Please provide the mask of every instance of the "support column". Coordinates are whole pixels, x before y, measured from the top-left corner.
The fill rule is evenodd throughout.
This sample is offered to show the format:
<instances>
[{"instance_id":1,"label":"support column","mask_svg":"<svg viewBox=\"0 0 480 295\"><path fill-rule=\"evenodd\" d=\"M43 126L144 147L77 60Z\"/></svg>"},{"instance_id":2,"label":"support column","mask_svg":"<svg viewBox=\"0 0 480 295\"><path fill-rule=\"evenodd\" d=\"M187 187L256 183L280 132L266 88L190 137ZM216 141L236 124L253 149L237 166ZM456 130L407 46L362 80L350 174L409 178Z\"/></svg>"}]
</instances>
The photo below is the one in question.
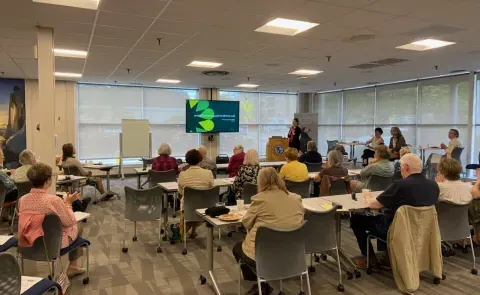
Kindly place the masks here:
<instances>
[{"instance_id":1,"label":"support column","mask_svg":"<svg viewBox=\"0 0 480 295\"><path fill-rule=\"evenodd\" d=\"M54 74L55 68L55 60L53 51L54 45L53 28L37 27L38 56L38 87L39 91L38 98L38 107L37 112L42 113L37 118L38 122L34 122L35 126L35 132L37 132L37 138L42 138L42 145L36 145L35 152L40 161L50 166L55 170L55 155L56 147L55 122L55 78ZM55 184L53 184L49 190L50 193L55 193Z\"/></svg>"},{"instance_id":2,"label":"support column","mask_svg":"<svg viewBox=\"0 0 480 295\"><path fill-rule=\"evenodd\" d=\"M469 75L469 80L468 111L468 125L466 142L464 144L466 147L467 163L463 163L463 165L474 163L478 163L478 154L472 148L475 142L475 132L474 125L475 115L474 117L475 111L475 73L471 72ZM474 148L478 151L478 146Z\"/></svg>"},{"instance_id":3,"label":"support column","mask_svg":"<svg viewBox=\"0 0 480 295\"><path fill-rule=\"evenodd\" d=\"M313 104L315 93L299 93L299 103L298 112L301 113L309 113L313 112Z\"/></svg>"},{"instance_id":4,"label":"support column","mask_svg":"<svg viewBox=\"0 0 480 295\"><path fill-rule=\"evenodd\" d=\"M211 159L215 159L219 153L220 148L219 144L220 137L218 133L212 134L200 134L200 144L205 146L208 150L208 155ZM206 100L219 100L219 90L215 88L201 88L199 91L199 99ZM213 134L213 141L209 141L208 136Z\"/></svg>"},{"instance_id":5,"label":"support column","mask_svg":"<svg viewBox=\"0 0 480 295\"><path fill-rule=\"evenodd\" d=\"M450 116L453 123L454 121L454 125L457 125L458 121L457 122L458 117L457 112L458 114L458 94L459 84L457 83L450 85Z\"/></svg>"}]
</instances>

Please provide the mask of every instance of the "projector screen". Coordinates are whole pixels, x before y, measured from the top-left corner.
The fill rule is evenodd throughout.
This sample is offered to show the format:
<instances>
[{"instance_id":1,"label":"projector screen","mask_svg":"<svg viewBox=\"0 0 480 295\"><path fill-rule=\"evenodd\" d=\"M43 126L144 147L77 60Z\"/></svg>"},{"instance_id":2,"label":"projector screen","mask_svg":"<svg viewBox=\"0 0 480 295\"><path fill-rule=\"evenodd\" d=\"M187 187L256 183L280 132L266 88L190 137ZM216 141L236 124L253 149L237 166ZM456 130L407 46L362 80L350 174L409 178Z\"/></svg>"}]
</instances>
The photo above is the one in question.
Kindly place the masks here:
<instances>
[{"instance_id":1,"label":"projector screen","mask_svg":"<svg viewBox=\"0 0 480 295\"><path fill-rule=\"evenodd\" d=\"M186 100L186 133L209 133L232 132L239 132L239 101L220 101L198 100Z\"/></svg>"}]
</instances>

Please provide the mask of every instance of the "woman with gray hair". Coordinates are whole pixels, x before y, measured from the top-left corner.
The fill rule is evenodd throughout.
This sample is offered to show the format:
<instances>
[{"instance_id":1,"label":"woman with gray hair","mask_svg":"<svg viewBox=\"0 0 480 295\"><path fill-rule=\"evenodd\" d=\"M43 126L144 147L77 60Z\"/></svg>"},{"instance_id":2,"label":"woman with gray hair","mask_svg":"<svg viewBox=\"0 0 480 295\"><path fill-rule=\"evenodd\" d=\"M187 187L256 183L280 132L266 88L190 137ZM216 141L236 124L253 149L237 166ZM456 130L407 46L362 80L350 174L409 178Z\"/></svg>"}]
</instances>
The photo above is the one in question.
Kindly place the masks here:
<instances>
[{"instance_id":1,"label":"woman with gray hair","mask_svg":"<svg viewBox=\"0 0 480 295\"><path fill-rule=\"evenodd\" d=\"M174 170L178 175L179 171L177 161L175 158L170 156L172 152L171 147L166 143L162 143L159 148L158 151L159 156L155 158L152 164L152 170L157 171L163 171Z\"/></svg>"},{"instance_id":2,"label":"woman with gray hair","mask_svg":"<svg viewBox=\"0 0 480 295\"><path fill-rule=\"evenodd\" d=\"M322 157L320 153L318 153L317 149L317 145L315 141L308 141L307 145L306 143L307 148L307 152L303 153L299 158L299 162L304 163L322 163Z\"/></svg>"},{"instance_id":3,"label":"woman with gray hair","mask_svg":"<svg viewBox=\"0 0 480 295\"><path fill-rule=\"evenodd\" d=\"M20 162L22 166L15 170L14 174L13 174L12 178L16 183L29 181L27 174L28 170L34 165L36 164L36 158L35 154L31 151L27 149L26 149L19 154L19 162Z\"/></svg>"},{"instance_id":4,"label":"woman with gray hair","mask_svg":"<svg viewBox=\"0 0 480 295\"><path fill-rule=\"evenodd\" d=\"M229 177L236 177L241 166L243 165L245 157L244 147L241 145L237 145L233 148L233 152L234 154L230 159L229 164L227 168L227 172L229 173Z\"/></svg>"}]
</instances>

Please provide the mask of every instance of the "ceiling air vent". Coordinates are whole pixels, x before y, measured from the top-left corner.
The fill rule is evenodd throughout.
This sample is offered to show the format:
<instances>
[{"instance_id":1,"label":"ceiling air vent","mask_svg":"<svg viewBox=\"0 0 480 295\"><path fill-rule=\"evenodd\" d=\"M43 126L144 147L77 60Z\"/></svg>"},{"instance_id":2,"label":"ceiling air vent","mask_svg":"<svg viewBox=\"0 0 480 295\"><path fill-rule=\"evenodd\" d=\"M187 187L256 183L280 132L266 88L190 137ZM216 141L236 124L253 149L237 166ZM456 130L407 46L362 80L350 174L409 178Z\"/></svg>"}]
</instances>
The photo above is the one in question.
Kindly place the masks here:
<instances>
[{"instance_id":1,"label":"ceiling air vent","mask_svg":"<svg viewBox=\"0 0 480 295\"><path fill-rule=\"evenodd\" d=\"M370 85L376 85L380 83L378 82L368 82L365 84Z\"/></svg>"},{"instance_id":2,"label":"ceiling air vent","mask_svg":"<svg viewBox=\"0 0 480 295\"><path fill-rule=\"evenodd\" d=\"M458 73L468 73L468 71L466 70L459 69L457 70L453 70L449 72L453 74Z\"/></svg>"},{"instance_id":3,"label":"ceiling air vent","mask_svg":"<svg viewBox=\"0 0 480 295\"><path fill-rule=\"evenodd\" d=\"M361 69L370 69L378 67L385 66L381 64L365 63L367 64L363 64L355 65L348 68Z\"/></svg>"},{"instance_id":4,"label":"ceiling air vent","mask_svg":"<svg viewBox=\"0 0 480 295\"><path fill-rule=\"evenodd\" d=\"M458 27L451 26L445 25L436 24L422 28L409 31L404 33L404 35L415 37L436 36L441 36L454 33L461 31L464 31L465 29Z\"/></svg>"},{"instance_id":5,"label":"ceiling air vent","mask_svg":"<svg viewBox=\"0 0 480 295\"><path fill-rule=\"evenodd\" d=\"M355 35L351 37L343 39L343 42L346 42L351 43L365 41L370 40L375 38L375 36L371 34L361 34L359 35Z\"/></svg>"},{"instance_id":6,"label":"ceiling air vent","mask_svg":"<svg viewBox=\"0 0 480 295\"><path fill-rule=\"evenodd\" d=\"M406 59L390 58L386 58L381 60L373 61L370 63L385 65L392 65L408 61L410 61Z\"/></svg>"},{"instance_id":7,"label":"ceiling air vent","mask_svg":"<svg viewBox=\"0 0 480 295\"><path fill-rule=\"evenodd\" d=\"M204 75L211 76L226 76L230 74L229 72L225 71L219 71L214 70L210 71L206 71L202 72Z\"/></svg>"}]
</instances>

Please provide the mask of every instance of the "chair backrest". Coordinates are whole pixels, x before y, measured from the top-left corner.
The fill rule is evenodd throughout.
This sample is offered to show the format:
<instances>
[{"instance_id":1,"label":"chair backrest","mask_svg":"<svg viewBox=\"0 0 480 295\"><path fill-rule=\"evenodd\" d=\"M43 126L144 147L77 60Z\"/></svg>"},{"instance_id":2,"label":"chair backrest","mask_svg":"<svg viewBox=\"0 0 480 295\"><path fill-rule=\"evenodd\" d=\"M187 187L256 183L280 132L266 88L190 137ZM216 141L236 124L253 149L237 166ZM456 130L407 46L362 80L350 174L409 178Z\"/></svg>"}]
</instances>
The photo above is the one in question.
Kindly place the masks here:
<instances>
[{"instance_id":1,"label":"chair backrest","mask_svg":"<svg viewBox=\"0 0 480 295\"><path fill-rule=\"evenodd\" d=\"M355 169L355 162L354 160L350 160L352 161L344 162L342 163L342 167L348 169L346 170L351 170Z\"/></svg>"},{"instance_id":2,"label":"chair backrest","mask_svg":"<svg viewBox=\"0 0 480 295\"><path fill-rule=\"evenodd\" d=\"M255 244L255 251L256 271L258 276L267 280L279 280L298 276L306 270L305 249L305 238L304 227L306 220L300 225L290 230L272 228L260 226L257 230Z\"/></svg>"},{"instance_id":3,"label":"chair backrest","mask_svg":"<svg viewBox=\"0 0 480 295\"><path fill-rule=\"evenodd\" d=\"M219 200L219 187L217 186L210 189L204 190L200 190L186 187L184 191L183 202L184 216L185 220L192 221L204 221L201 217L197 215L195 211L199 209L214 207Z\"/></svg>"},{"instance_id":4,"label":"chair backrest","mask_svg":"<svg viewBox=\"0 0 480 295\"><path fill-rule=\"evenodd\" d=\"M393 181L395 181L402 180L403 178L400 170L396 170L398 171L395 171L393 177Z\"/></svg>"},{"instance_id":5,"label":"chair backrest","mask_svg":"<svg viewBox=\"0 0 480 295\"><path fill-rule=\"evenodd\" d=\"M451 154L451 158L455 159L456 160L461 164L462 163L461 160L461 155L464 149L463 147L461 148L457 147L455 148L454 148Z\"/></svg>"},{"instance_id":6,"label":"chair backrest","mask_svg":"<svg viewBox=\"0 0 480 295\"><path fill-rule=\"evenodd\" d=\"M215 168L216 169L212 169L211 171L214 178L215 180L217 177L217 169Z\"/></svg>"},{"instance_id":7,"label":"chair backrest","mask_svg":"<svg viewBox=\"0 0 480 295\"><path fill-rule=\"evenodd\" d=\"M443 241L454 241L466 239L470 236L470 227L468 217L468 211L471 204L460 205L445 201L439 201L436 205L437 215L441 236Z\"/></svg>"},{"instance_id":8,"label":"chair backrest","mask_svg":"<svg viewBox=\"0 0 480 295\"><path fill-rule=\"evenodd\" d=\"M25 181L27 182L21 182L15 183L17 188L18 194L18 199L19 199L26 194L27 194L31 191L32 187L32 185L30 181Z\"/></svg>"},{"instance_id":9,"label":"chair backrest","mask_svg":"<svg viewBox=\"0 0 480 295\"><path fill-rule=\"evenodd\" d=\"M330 196L335 195L339 195L348 194L348 190L347 187L348 183L343 179L338 179L338 180L331 182L330 185L329 194Z\"/></svg>"},{"instance_id":10,"label":"chair backrest","mask_svg":"<svg viewBox=\"0 0 480 295\"><path fill-rule=\"evenodd\" d=\"M141 159L142 161L144 171L148 166L153 164L154 158L141 157L143 158Z\"/></svg>"},{"instance_id":11,"label":"chair backrest","mask_svg":"<svg viewBox=\"0 0 480 295\"><path fill-rule=\"evenodd\" d=\"M392 177L383 177L376 175L372 175L369 180L368 185L368 189L370 189L372 191L382 191L388 188L392 183Z\"/></svg>"},{"instance_id":12,"label":"chair backrest","mask_svg":"<svg viewBox=\"0 0 480 295\"><path fill-rule=\"evenodd\" d=\"M335 216L337 209L336 204L331 210L323 212L315 212L307 211L305 215L305 219L307 222L304 228L305 246L305 251L307 254L314 253L318 253L333 249L337 247L336 230Z\"/></svg>"},{"instance_id":13,"label":"chair backrest","mask_svg":"<svg viewBox=\"0 0 480 295\"><path fill-rule=\"evenodd\" d=\"M306 167L307 165L308 172L320 172L322 169L322 163L311 163L305 162Z\"/></svg>"},{"instance_id":14,"label":"chair backrest","mask_svg":"<svg viewBox=\"0 0 480 295\"><path fill-rule=\"evenodd\" d=\"M338 140L327 140L327 152L328 152L335 149L337 144L338 144Z\"/></svg>"},{"instance_id":15,"label":"chair backrest","mask_svg":"<svg viewBox=\"0 0 480 295\"><path fill-rule=\"evenodd\" d=\"M433 159L435 154L433 153L431 153L427 159L423 170L422 171L422 172L427 179L431 180L435 180L435 178L438 172L437 168L438 164L436 159L435 162Z\"/></svg>"},{"instance_id":16,"label":"chair backrest","mask_svg":"<svg viewBox=\"0 0 480 295\"><path fill-rule=\"evenodd\" d=\"M70 166L62 166L64 171L64 175L82 176L80 170L78 166L74 165Z\"/></svg>"},{"instance_id":17,"label":"chair backrest","mask_svg":"<svg viewBox=\"0 0 480 295\"><path fill-rule=\"evenodd\" d=\"M303 198L309 198L310 196L310 190L311 180L310 178L304 181L298 182L293 181L285 180L285 183L287 188L290 192L295 193L299 195Z\"/></svg>"},{"instance_id":18,"label":"chair backrest","mask_svg":"<svg viewBox=\"0 0 480 295\"><path fill-rule=\"evenodd\" d=\"M131 187L125 186L125 218L132 221L154 221L161 217L162 209L162 202L163 192L161 188L157 186L147 189L135 189Z\"/></svg>"},{"instance_id":19,"label":"chair backrest","mask_svg":"<svg viewBox=\"0 0 480 295\"><path fill-rule=\"evenodd\" d=\"M249 183L245 183L243 187L242 199L244 200L244 204L250 204L252 196L256 195L257 194L258 188L257 184Z\"/></svg>"},{"instance_id":20,"label":"chair backrest","mask_svg":"<svg viewBox=\"0 0 480 295\"><path fill-rule=\"evenodd\" d=\"M5 187L3 183L4 182L0 182L0 211L2 210L1 208L3 207L5 200L6 194Z\"/></svg>"},{"instance_id":21,"label":"chair backrest","mask_svg":"<svg viewBox=\"0 0 480 295\"><path fill-rule=\"evenodd\" d=\"M21 275L20 268L16 259L12 254L8 253L0 253L0 289L2 295L19 295L21 290Z\"/></svg>"},{"instance_id":22,"label":"chair backrest","mask_svg":"<svg viewBox=\"0 0 480 295\"><path fill-rule=\"evenodd\" d=\"M176 161L177 161L177 165L183 164L183 160L181 158L177 158Z\"/></svg>"},{"instance_id":23,"label":"chair backrest","mask_svg":"<svg viewBox=\"0 0 480 295\"><path fill-rule=\"evenodd\" d=\"M32 247L23 247L18 245L17 249L19 254L21 254L23 258L30 260L39 261L50 261L59 257L62 241L62 226L60 218L56 214L53 213L45 215L45 217L42 226L44 232L44 236L37 238L34 242Z\"/></svg>"},{"instance_id":24,"label":"chair backrest","mask_svg":"<svg viewBox=\"0 0 480 295\"><path fill-rule=\"evenodd\" d=\"M150 188L154 187L158 185L158 183L165 182L175 182L176 180L176 171L172 170L164 171L159 171L149 170L148 173L149 186Z\"/></svg>"}]
</instances>

